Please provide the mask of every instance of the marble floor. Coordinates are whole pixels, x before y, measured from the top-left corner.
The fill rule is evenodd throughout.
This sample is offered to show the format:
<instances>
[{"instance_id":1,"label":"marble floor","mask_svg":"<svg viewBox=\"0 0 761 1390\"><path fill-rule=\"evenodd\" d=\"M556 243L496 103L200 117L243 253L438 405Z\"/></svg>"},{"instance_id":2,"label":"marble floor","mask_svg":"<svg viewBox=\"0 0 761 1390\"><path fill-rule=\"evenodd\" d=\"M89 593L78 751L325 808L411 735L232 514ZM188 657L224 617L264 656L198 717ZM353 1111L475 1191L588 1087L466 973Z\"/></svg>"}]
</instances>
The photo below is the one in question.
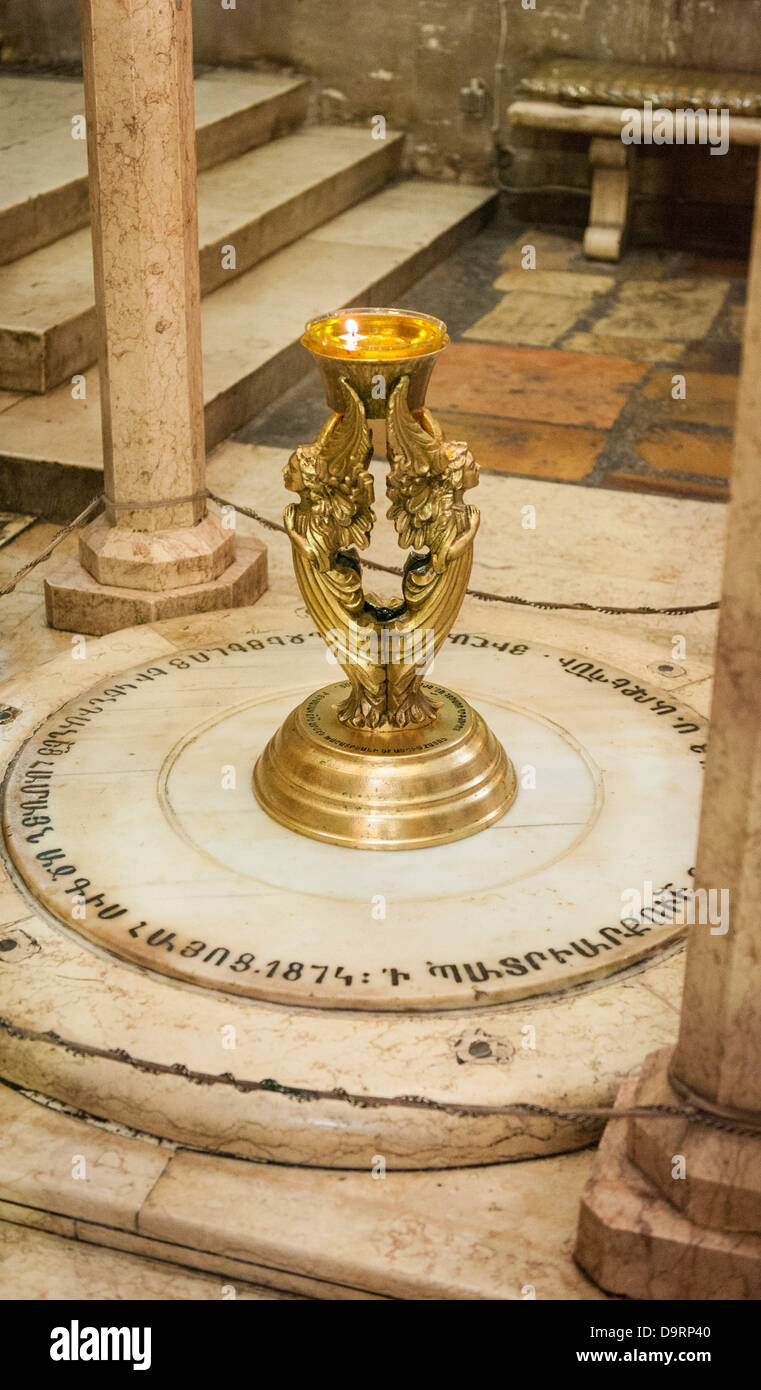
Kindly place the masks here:
<instances>
[{"instance_id":1,"label":"marble floor","mask_svg":"<svg viewBox=\"0 0 761 1390\"><path fill-rule=\"evenodd\" d=\"M618 267L591 266L580 259L580 243L571 237L495 225L422 281L407 301L447 319L454 345L439 365L429 401L451 436L468 438L484 469L477 499L483 518L471 583L480 590L538 600L660 607L708 603L719 597L730 443L744 285L744 267L666 253L631 252ZM500 1288L517 1300L534 1284L537 1298L597 1299L604 1296L575 1266L571 1256L579 1198L593 1158L589 1150L563 1157L428 1175L390 1174L382 1188L400 1222L412 1196L416 1211L424 1195L437 1250L449 1249L450 1236L442 1236L440 1211L467 1211L475 1193L484 1207L483 1231L493 1234L493 1211L517 1221L515 1244L501 1242ZM179 1267L170 1248L136 1242L121 1250L107 1249L52 1219L39 1230L32 1202L8 1189L0 1226L0 1298L219 1298L225 1274ZM555 613L468 598L461 621L521 640L543 641L655 677L705 714L709 704L716 612L680 616ZM325 417L321 392L313 376L211 455L209 487L276 519L283 508L282 468L289 449L312 436ZM52 559L29 573L0 603L0 679L3 683L74 651L71 633L51 631L45 624L41 577L62 555L76 553L76 536L68 536ZM258 535L269 546L270 590L245 615L251 635L295 621L299 603L286 539L240 516L239 533ZM25 518L0 518L0 585L48 544L57 527ZM178 647L193 641L192 618L161 625L162 636ZM252 1299L288 1296L289 1291L262 1290L246 1269L236 1296ZM373 557L398 564L394 537L380 527ZM241 616L221 613L205 620L220 635ZM478 1249L465 1242L464 1273L478 1268ZM536 247L536 270L521 269L521 247ZM686 399L672 400L672 376L686 376ZM315 1193L344 1182L315 1172ZM288 1185L277 1165L265 1166L263 1178ZM535 507L536 528L520 525L525 504ZM458 1259L467 1219L451 1239ZM407 1296L399 1283L389 1296Z\"/></svg>"},{"instance_id":2,"label":"marble floor","mask_svg":"<svg viewBox=\"0 0 761 1390\"><path fill-rule=\"evenodd\" d=\"M477 496L483 517L472 582L479 589L537 599L654 606L708 603L719 595L725 507L716 503L584 488L486 470ZM382 1188L394 1214L393 1231L408 1231L404 1243L412 1279L421 1273L413 1251L428 1259L429 1246L410 1236L404 1213L413 1187L415 1211L419 1211L423 1188L430 1197L430 1240L443 1257L453 1240L461 1289L477 1270L479 1241L468 1235L472 1197L484 1203L483 1238L497 1239L499 1224L507 1221L515 1237L500 1235L499 1296L520 1299L530 1284L537 1298L597 1299L601 1292L576 1269L571 1256L578 1203L593 1158L590 1150L562 1157L426 1175L389 1174ZM88 1244L96 1227L81 1226L78 1246L49 1210L45 1230L33 1229L41 1199L14 1186L4 1193L11 1225L0 1225L0 1296L56 1297L68 1279L72 1298L126 1297L143 1282L147 1298L218 1298L227 1274L190 1273L173 1265L178 1253L172 1246L135 1242L119 1253ZM461 621L477 632L485 625L506 637L543 641L653 677L702 711L707 711L716 616L713 611L681 616L556 613L467 599ZM28 574L2 603L5 673L25 679L34 668L75 651L71 635L45 627L41 578L50 561ZM229 441L210 458L209 485L220 494L253 504L266 516L278 517L283 504L282 475L285 449ZM208 614L202 625L209 641L245 621L247 635L295 623L300 608L286 539L240 517L240 533L262 535L269 547L270 589L256 605L242 613ZM0 549L0 582L41 549L57 528L39 523L25 529ZM159 625L161 637L180 649L195 641L196 619L179 619ZM318 1170L303 1179L308 1188L348 1193L343 1175ZM141 630L88 642L87 655L95 660L102 643L124 643L123 667ZM250 1298L261 1297L257 1272L236 1259L236 1273ZM393 535L380 528L375 556L386 564L398 562ZM260 1177L288 1183L278 1165L253 1165ZM537 529L522 529L521 508L528 500L536 509ZM411 1286L379 1281L393 1296L412 1297ZM391 1256L385 1246L373 1255L374 1269L385 1269ZM349 1229L356 1218L354 1206L338 1204ZM442 1228L440 1212L455 1212L453 1229ZM674 636L683 637L683 658L674 661ZM239 1160L218 1159L226 1171L238 1172ZM662 998L663 1007L675 1019L673 998ZM357 1276L351 1298L369 1285ZM183 1231L176 1241L186 1247L194 1237ZM61 548L71 554L77 541L70 536ZM284 1193L284 1213L296 1209ZM311 1293L311 1286L282 1292ZM18 704L10 687L6 703ZM317 1288L317 1297L338 1295ZM257 1251L246 1256L253 1267Z\"/></svg>"},{"instance_id":3,"label":"marble floor","mask_svg":"<svg viewBox=\"0 0 761 1390\"><path fill-rule=\"evenodd\" d=\"M205 1301L234 1296L236 1300L251 1301L296 1300L305 1297L258 1286L237 1279L233 1294L223 1292L226 1286L223 1278L178 1266L169 1262L78 1240L68 1239L55 1232L12 1222L0 1221L0 1300L26 1301L57 1300L77 1303L102 1299L125 1301Z\"/></svg>"},{"instance_id":4,"label":"marble floor","mask_svg":"<svg viewBox=\"0 0 761 1390\"><path fill-rule=\"evenodd\" d=\"M580 232L521 228L501 215L407 292L402 303L445 319L454 343L436 367L427 400L449 437L470 439L483 469L534 478L708 500L727 499L747 269L744 261L713 259L684 252L631 249L613 266L583 258ZM290 448L314 435L325 415L317 378L310 376L239 432L238 440Z\"/></svg>"}]
</instances>

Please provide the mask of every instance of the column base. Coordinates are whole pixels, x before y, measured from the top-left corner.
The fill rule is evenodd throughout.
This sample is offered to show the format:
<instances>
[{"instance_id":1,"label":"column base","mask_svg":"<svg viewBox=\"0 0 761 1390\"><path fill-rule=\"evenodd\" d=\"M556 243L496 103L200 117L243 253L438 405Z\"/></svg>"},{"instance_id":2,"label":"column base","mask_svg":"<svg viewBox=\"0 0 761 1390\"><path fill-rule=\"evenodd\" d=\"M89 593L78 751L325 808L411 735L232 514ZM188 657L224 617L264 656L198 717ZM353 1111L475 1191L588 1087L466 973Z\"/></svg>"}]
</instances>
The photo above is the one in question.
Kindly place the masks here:
<instances>
[{"instance_id":1,"label":"column base","mask_svg":"<svg viewBox=\"0 0 761 1390\"><path fill-rule=\"evenodd\" d=\"M184 587L206 584L220 577L233 563L236 549L234 531L224 531L214 517L207 515L196 523L149 532L109 524L104 515L100 515L79 533L79 559L99 586L146 590L152 593Z\"/></svg>"},{"instance_id":2,"label":"column base","mask_svg":"<svg viewBox=\"0 0 761 1390\"><path fill-rule=\"evenodd\" d=\"M46 577L44 584L47 622L52 628L99 636L124 628L168 618L252 604L267 590L267 548L254 538L236 538L234 561L216 578L203 582L161 591L102 585L75 558L65 561Z\"/></svg>"},{"instance_id":3,"label":"column base","mask_svg":"<svg viewBox=\"0 0 761 1390\"><path fill-rule=\"evenodd\" d=\"M628 1127L627 1152L633 1163L642 1171L664 1198L694 1224L724 1231L736 1231L761 1236L761 1131L745 1135L676 1117L654 1121L646 1118L632 1120ZM636 1102L642 1105L681 1106L700 1103L698 1099L686 1100L673 1088L668 1073L673 1054L669 1048L647 1056L637 1085ZM709 1112L740 1126L745 1122L743 1117L716 1112L706 1103ZM673 1178L674 1158L678 1154L682 1160L683 1178Z\"/></svg>"},{"instance_id":4,"label":"column base","mask_svg":"<svg viewBox=\"0 0 761 1390\"><path fill-rule=\"evenodd\" d=\"M606 1292L644 1300L752 1300L761 1298L761 1235L714 1229L694 1223L673 1206L628 1156L629 1121L610 1121L602 1138L592 1173L582 1195L575 1258L583 1270ZM617 1107L622 1108L638 1100L638 1080L626 1081L618 1092ZM635 1123L662 1126L665 1121L654 1119Z\"/></svg>"}]
</instances>

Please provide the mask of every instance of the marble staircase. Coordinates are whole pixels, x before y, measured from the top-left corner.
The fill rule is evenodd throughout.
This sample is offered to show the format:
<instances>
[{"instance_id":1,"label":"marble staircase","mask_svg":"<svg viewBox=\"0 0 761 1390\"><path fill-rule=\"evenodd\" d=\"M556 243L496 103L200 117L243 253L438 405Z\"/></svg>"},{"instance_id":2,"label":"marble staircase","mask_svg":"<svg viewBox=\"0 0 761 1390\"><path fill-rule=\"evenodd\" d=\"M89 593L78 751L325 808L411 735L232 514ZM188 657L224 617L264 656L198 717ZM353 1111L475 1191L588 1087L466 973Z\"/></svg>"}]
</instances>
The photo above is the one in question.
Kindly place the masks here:
<instances>
[{"instance_id":1,"label":"marble staircase","mask_svg":"<svg viewBox=\"0 0 761 1390\"><path fill-rule=\"evenodd\" d=\"M199 225L207 447L213 448L310 369L298 341L305 321L318 312L351 302L394 299L487 219L495 197L490 189L403 178L403 136L390 132L384 140L373 139L371 129L308 125L310 84L301 78L219 69L196 77ZM95 315L88 215L85 141L71 136L85 107L81 84L65 78L0 76L0 100L8 145L2 157L6 173L0 206L0 508L31 512L51 520L69 520L101 487L102 471Z\"/></svg>"},{"instance_id":2,"label":"marble staircase","mask_svg":"<svg viewBox=\"0 0 761 1390\"><path fill-rule=\"evenodd\" d=\"M0 265L13 261L88 224L89 218L86 142L84 138L84 93L82 81L60 77L24 76L5 73L0 78L0 106L3 135L3 183L0 192ZM308 112L310 85L305 79L219 69L200 74L195 83L197 162L199 172L239 155L302 123Z\"/></svg>"}]
</instances>

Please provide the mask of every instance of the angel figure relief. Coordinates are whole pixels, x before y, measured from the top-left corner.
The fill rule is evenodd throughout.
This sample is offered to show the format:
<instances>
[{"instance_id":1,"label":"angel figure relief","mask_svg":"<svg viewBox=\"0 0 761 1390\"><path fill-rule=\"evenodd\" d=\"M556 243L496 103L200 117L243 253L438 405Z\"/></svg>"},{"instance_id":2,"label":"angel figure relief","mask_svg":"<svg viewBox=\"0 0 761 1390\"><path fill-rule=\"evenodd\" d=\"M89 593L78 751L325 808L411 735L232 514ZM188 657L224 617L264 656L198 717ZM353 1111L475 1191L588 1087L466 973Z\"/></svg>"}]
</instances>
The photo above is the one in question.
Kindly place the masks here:
<instances>
[{"instance_id":1,"label":"angel figure relief","mask_svg":"<svg viewBox=\"0 0 761 1390\"><path fill-rule=\"evenodd\" d=\"M387 417L389 518L394 522L400 547L410 552L403 570L401 598L386 603L364 592L358 551L369 547L374 522L371 436L362 402L345 377L341 383L346 408L327 422L313 445L297 447L285 469L285 485L301 499L287 507L284 520L292 545L295 571L300 590L319 631L342 665L352 690L336 713L343 725L370 730L417 728L434 722L439 706L423 688L424 675L453 624L466 590L472 562L472 545L479 523L479 510L464 503L463 493L478 483L478 468L465 443L444 441L439 427L425 408L412 413L407 406L408 377L397 381L390 395Z\"/></svg>"},{"instance_id":2,"label":"angel figure relief","mask_svg":"<svg viewBox=\"0 0 761 1390\"><path fill-rule=\"evenodd\" d=\"M386 516L394 522L400 547L411 550L404 567L402 585L405 627L413 632L412 650L415 654L414 632L425 632L430 638L425 647L428 666L448 635L466 592L472 565L473 542L481 519L478 509L464 502L464 493L478 484L479 467L465 442L443 440L441 429L425 407L412 414L407 407L408 378L404 377L394 386L388 408L387 447L390 468L386 485L391 504ZM423 689L424 672L416 660L390 663L387 676L388 722L397 727L420 726L432 722L439 707Z\"/></svg>"}]
</instances>

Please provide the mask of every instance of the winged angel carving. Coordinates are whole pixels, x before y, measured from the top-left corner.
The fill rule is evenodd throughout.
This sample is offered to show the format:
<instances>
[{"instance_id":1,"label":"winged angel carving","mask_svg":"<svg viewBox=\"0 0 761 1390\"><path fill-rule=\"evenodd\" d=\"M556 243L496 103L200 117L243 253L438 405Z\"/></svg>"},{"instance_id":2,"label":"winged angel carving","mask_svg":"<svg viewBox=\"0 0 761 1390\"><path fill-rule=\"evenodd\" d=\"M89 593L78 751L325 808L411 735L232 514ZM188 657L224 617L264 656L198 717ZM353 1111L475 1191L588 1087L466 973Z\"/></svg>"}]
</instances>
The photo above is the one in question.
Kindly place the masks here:
<instances>
[{"instance_id":1,"label":"winged angel carving","mask_svg":"<svg viewBox=\"0 0 761 1390\"><path fill-rule=\"evenodd\" d=\"M313 445L299 446L289 459L284 476L286 487L299 495L299 501L288 505L283 519L292 544L294 566L301 593L320 632L337 657L351 685L350 695L337 711L339 720L350 727L377 730L421 727L434 722L439 706L422 686L426 670L450 630L464 597L472 564L472 545L479 523L479 510L463 502L463 494L478 483L478 467L465 443L444 441L440 428L425 407L412 413L406 404L409 380L405 375L394 386L387 406L387 432L389 517L394 523L400 547L410 552L403 569L401 598L386 602L364 592L358 551L368 548L375 519L373 481L369 468L373 445L361 399L345 378L340 382L346 407L325 424Z\"/></svg>"}]
</instances>

